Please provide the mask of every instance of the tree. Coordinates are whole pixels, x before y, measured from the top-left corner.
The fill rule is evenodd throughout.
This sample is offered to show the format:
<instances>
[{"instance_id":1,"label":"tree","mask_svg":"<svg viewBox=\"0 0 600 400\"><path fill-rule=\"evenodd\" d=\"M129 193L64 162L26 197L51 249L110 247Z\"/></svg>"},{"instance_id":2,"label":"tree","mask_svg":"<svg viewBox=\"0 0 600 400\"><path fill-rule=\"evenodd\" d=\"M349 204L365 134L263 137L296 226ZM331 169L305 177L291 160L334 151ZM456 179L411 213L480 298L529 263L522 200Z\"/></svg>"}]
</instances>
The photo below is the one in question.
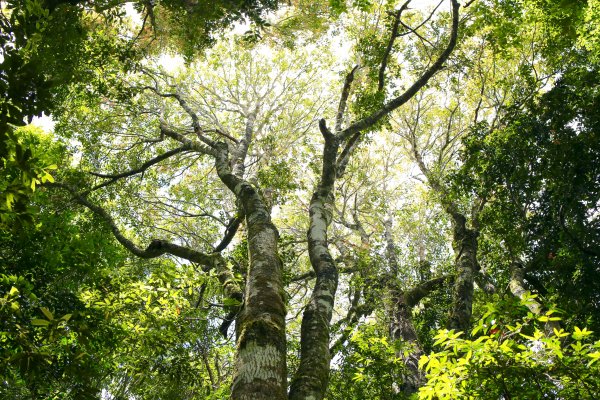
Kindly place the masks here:
<instances>
[{"instance_id":1,"label":"tree","mask_svg":"<svg viewBox=\"0 0 600 400\"><path fill-rule=\"evenodd\" d=\"M100 273L77 285L75 279L61 298L77 298L72 312L51 301L39 304L31 295L42 286L10 275L13 267L7 263L3 302L8 323L9 354L6 363L22 397L60 390L72 395L154 398L223 398L231 386L231 398L406 398L462 395L465 388L507 397L524 384L520 378L528 369L540 377L541 393L593 393L592 375L576 382L570 378L582 359L594 366L595 341L582 326L593 324L594 307L581 308L583 315L558 321L549 300L554 299L571 313L583 293L597 294L590 286L571 302L566 289L570 270L593 277L596 259L580 257L595 248L596 180L594 94L574 95L588 86L582 61L590 58L570 35L554 47L536 29L550 29L556 18L539 12L536 2L467 3L459 19L459 3L451 0L425 10L384 2L298 2L268 16L262 33L205 38L243 13L227 17L238 5L206 10L203 4L136 5L143 18L134 29L113 20L107 26L137 52L129 56L108 47L108 60L97 80L57 86L63 95L54 104L57 140L73 152L33 198L46 213L43 223L69 231L55 239L61 244L83 235L72 228L79 219L93 223L83 242L98 240L99 257ZM550 146L536 135L524 144L514 139L557 128L572 152L550 161L554 176L535 166ZM28 337L28 347L45 346L53 368L18 369L11 354L21 354L18 337ZM35 381L44 376L63 376L90 356L107 360L87 377L76 375L85 392L54 378L41 385ZM547 244L562 248L557 257L565 268L553 275L539 269L532 257ZM23 253L32 251L6 234L12 260L32 271L40 271ZM97 322L89 346L72 338L87 335L78 316L85 314ZM45 257L53 254L38 234L48 229L42 224L26 232ZM537 340L545 345L541 362L522 363ZM586 171L577 185L560 185L553 176L569 177L572 170ZM486 369L486 361L493 362L508 379L499 380ZM57 197L72 217L51 214ZM574 7L567 14L586 26L580 17L590 9ZM549 58L568 45L564 60L569 69ZM539 232L550 235L550 240L522 240ZM532 204L542 207L524 215L514 211ZM188 36L189 16L198 17L198 26ZM556 99L567 94L569 107L558 108ZM56 346L56 332L74 351ZM58 289L60 280L50 279L47 292ZM349 42L347 55L331 49ZM73 262L88 271L90 259ZM560 354L567 354L566 368L559 368ZM564 342L565 331L574 333L574 342ZM501 164L507 157L516 162L512 169ZM585 154L580 163L572 161L576 153ZM165 35L167 25L180 34ZM199 42L213 46L199 51ZM172 53L160 53L165 43ZM582 126L572 127L576 115Z\"/></svg>"},{"instance_id":2,"label":"tree","mask_svg":"<svg viewBox=\"0 0 600 400\"><path fill-rule=\"evenodd\" d=\"M98 207L88 197L90 190L63 183L54 185L70 191L77 201L91 209L109 224L119 242L136 255L145 258L153 258L166 253L203 265L206 271L216 269L228 297L244 303L231 307L236 321L237 358L232 390L232 398L287 397L285 306L282 267L278 254L278 231L271 219L266 187L250 182L244 166L252 155L248 152L255 138L260 138L263 127L278 129L272 124L267 125L270 117L283 116L286 111L274 93L280 87L289 91L291 84L286 83L286 77L267 86L241 86L236 77L223 76L224 80L233 79L237 87L229 87L232 98L220 99L218 93L212 97L231 106L220 105L221 111L232 112L241 116L229 120L232 128L219 123L218 109L209 108L212 85L202 85L201 100L209 105L197 112L187 93L177 89L178 85L163 74L156 74L143 68L141 78L147 81L139 86L153 94L149 103L140 96L137 114L150 113L155 124L143 139L138 137L124 147L157 143L153 155L140 166L129 171L95 174L106 181L90 189L98 189L121 178L140 173L171 156L189 153L201 156L204 160L199 165L208 169L207 161L212 159L217 177L234 197L228 202L236 204L235 218L243 217L247 234L249 265L241 288L229 270L218 245L205 253L176 242L156 239L145 249L136 245L125 236L118 224L107 211ZM355 122L343 127L346 104L355 69L347 76L336 118L335 131L331 132L323 119L318 125L325 141L320 178L309 205L308 251L316 280L312 296L303 313L300 363L291 383L290 398L323 398L327 385L329 370L329 327L338 280L337 268L330 253L327 235L336 176L342 172L353 147L360 135L392 111L408 101L442 66L456 44L458 28L458 3L452 1L451 33L445 48L408 88ZM165 113L159 99L177 104L183 115L172 109ZM235 121L240 121L245 135L235 138ZM399 11L394 18L396 30L402 16ZM82 139L97 145L98 139L88 136ZM150 136L157 126L161 132L159 137ZM379 74L380 92L383 88L384 75ZM389 50L384 57L382 70L390 54ZM390 49L396 37L393 31L390 41ZM168 145L178 142L180 147L174 148ZM181 123L190 126L181 130ZM124 120L129 125L134 120ZM191 130L195 138L188 136Z\"/></svg>"}]
</instances>

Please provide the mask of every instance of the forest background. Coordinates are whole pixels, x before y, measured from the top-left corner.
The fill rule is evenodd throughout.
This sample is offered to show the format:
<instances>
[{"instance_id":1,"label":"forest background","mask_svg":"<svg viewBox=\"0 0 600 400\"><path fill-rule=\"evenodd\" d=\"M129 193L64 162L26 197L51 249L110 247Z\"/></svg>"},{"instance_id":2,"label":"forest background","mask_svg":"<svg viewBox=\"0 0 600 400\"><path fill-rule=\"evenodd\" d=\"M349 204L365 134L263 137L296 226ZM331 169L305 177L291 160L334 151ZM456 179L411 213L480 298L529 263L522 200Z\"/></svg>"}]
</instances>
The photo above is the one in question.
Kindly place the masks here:
<instances>
[{"instance_id":1,"label":"forest background","mask_svg":"<svg viewBox=\"0 0 600 400\"><path fill-rule=\"evenodd\" d=\"M531 399L594 399L600 396L600 97L599 1L496 0L388 1L352 0L142 1L14 0L0 1L0 397L10 399ZM30 122L44 115L53 117L52 130L43 130Z\"/></svg>"}]
</instances>

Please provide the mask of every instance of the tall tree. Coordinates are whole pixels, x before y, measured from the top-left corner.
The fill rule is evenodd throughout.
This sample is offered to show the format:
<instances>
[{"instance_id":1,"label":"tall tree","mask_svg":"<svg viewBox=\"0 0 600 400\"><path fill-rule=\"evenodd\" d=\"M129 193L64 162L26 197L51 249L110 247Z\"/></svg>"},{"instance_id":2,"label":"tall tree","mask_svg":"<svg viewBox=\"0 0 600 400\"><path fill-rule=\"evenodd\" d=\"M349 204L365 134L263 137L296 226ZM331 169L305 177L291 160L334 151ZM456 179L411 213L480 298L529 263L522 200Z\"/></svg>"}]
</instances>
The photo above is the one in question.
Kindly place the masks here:
<instances>
[{"instance_id":1,"label":"tall tree","mask_svg":"<svg viewBox=\"0 0 600 400\"><path fill-rule=\"evenodd\" d=\"M290 64L270 82L261 80L261 66L253 63L256 52L242 61L248 64L248 75L242 77L223 75L227 97L223 98L213 82L187 89L163 73L156 73L147 68L142 69L137 87L144 90L133 104L105 104L106 115L122 125L111 124L102 117L95 129L100 134L108 129L122 132L121 139L112 142L107 135L95 137L87 133L79 138L95 166L106 167L97 144L108 141L107 151L126 148L131 158L136 148L143 151L145 162L127 171L120 169L123 162L113 163L116 172L93 172L103 181L91 187L62 183L54 185L64 189L108 223L119 242L137 256L147 259L169 254L204 266L206 272L216 270L228 296L242 302L233 309L236 323L237 353L232 389L232 398L287 398L287 384L285 306L282 265L278 253L278 230L272 221L269 188L255 180L246 166L254 157L259 168L266 157L251 152L261 150L260 139L267 140L281 129L273 119L298 118L290 113L282 96L292 94L291 102L298 84ZM324 398L330 368L329 345L329 329L338 281L338 270L330 252L328 235L336 178L343 170L355 144L362 134L417 93L445 63L456 44L458 33L458 2L452 1L449 35L444 46L430 65L418 72L415 82L354 122L344 126L344 116L355 68L348 74L340 99L333 131L329 129L324 119L319 122L319 128L325 141L319 179L309 206L308 252L316 279L311 298L304 311L302 320L300 364L291 381L290 398ZM92 197L103 187L120 188L122 179L147 172L153 167L178 159L184 162L190 154L205 175L206 183L215 184L216 177L226 189L222 194L228 203L237 206L231 218L243 218L247 235L249 267L243 273L243 299L236 279L229 276L221 253L235 231L225 231L224 245L213 246L214 239L206 243L177 234L169 239L153 239L145 249L128 239L120 223L105 209L98 206ZM394 14L391 32L386 33L390 45L382 60L378 91L385 89L385 70L405 7ZM131 210L131 204L118 206L126 216L143 223L144 215ZM130 135L131 129L139 130L138 120L143 124L142 134ZM138 193L143 201L147 190L136 184ZM215 203L203 202L196 205L214 210ZM198 90L199 100L192 99L193 90ZM192 180L183 165L182 176ZM120 106L125 119L114 111ZM190 198L197 198L198 193L188 191ZM173 228L158 225L165 233ZM210 104L215 100L220 103L216 108ZM62 129L73 129L65 122ZM244 132L241 136L236 132L239 128ZM185 210L187 215L198 214ZM216 175L209 173L213 167ZM148 157L146 149L152 149Z\"/></svg>"}]
</instances>

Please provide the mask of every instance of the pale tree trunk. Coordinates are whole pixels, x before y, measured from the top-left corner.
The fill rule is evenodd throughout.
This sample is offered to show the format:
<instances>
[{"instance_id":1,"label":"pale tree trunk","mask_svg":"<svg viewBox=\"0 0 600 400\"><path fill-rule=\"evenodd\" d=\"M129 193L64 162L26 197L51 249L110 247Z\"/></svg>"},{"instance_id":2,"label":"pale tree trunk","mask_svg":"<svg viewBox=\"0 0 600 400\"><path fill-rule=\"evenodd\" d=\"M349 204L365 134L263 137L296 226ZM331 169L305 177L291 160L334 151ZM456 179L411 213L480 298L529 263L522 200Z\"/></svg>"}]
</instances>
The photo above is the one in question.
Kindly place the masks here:
<instances>
[{"instance_id":1,"label":"pale tree trunk","mask_svg":"<svg viewBox=\"0 0 600 400\"><path fill-rule=\"evenodd\" d=\"M323 398L328 385L330 366L330 354L329 350L330 332L330 324L338 281L338 270L328 247L327 230L332 218L333 202L333 189L336 177L336 160L339 143L336 137L322 125L321 130L325 139L323 158L323 166L321 180L312 197L309 209L310 224L307 236L310 261L316 276L316 280L310 300L305 309L303 315L301 329L301 353L300 364L291 385L289 396L290 400L311 399L315 400Z\"/></svg>"},{"instance_id":2,"label":"pale tree trunk","mask_svg":"<svg viewBox=\"0 0 600 400\"><path fill-rule=\"evenodd\" d=\"M525 287L524 278L525 270L522 264L514 261L511 265L511 278L509 282L509 287L513 295L522 301L529 292ZM544 306L534 298L528 298L525 304L531 313L537 316L541 316L544 311ZM544 329L547 335L555 335L555 330L558 331L561 329L559 321L549 321L545 322Z\"/></svg>"},{"instance_id":3,"label":"pale tree trunk","mask_svg":"<svg viewBox=\"0 0 600 400\"><path fill-rule=\"evenodd\" d=\"M458 35L459 7L457 0L451 0L452 10L452 27L448 44L439 56L410 87L398 96L385 103L380 109L342 129L342 123L356 66L347 76L342 92L335 123L335 135L328 129L324 119L320 120L319 127L325 141L321 180L313 195L309 209L310 217L310 225L308 233L308 245L310 261L317 279L309 303L304 311L301 329L301 349L300 364L292 382L289 395L290 400L319 400L324 397L329 379L330 363L329 343L330 335L330 324L338 281L338 269L328 249L327 230L332 217L334 184L338 173L343 173L351 154L363 131L370 128L387 115L407 102L441 69L456 45ZM392 31L390 42L379 73L379 86L381 91L384 80L386 61L397 35ZM395 26L399 25L403 8L397 12ZM341 145L345 146L338 156L338 150Z\"/></svg>"}]
</instances>

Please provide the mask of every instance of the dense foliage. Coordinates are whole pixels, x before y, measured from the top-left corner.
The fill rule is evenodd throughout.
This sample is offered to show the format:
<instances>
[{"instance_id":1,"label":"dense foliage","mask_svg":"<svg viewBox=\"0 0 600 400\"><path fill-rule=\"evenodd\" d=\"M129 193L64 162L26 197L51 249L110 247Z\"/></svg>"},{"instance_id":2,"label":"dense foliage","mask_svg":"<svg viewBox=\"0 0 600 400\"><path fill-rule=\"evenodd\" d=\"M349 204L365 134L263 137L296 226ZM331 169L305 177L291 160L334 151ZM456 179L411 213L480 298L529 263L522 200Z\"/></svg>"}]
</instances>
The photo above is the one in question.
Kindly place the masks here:
<instances>
[{"instance_id":1,"label":"dense foliage","mask_svg":"<svg viewBox=\"0 0 600 400\"><path fill-rule=\"evenodd\" d=\"M0 4L0 397L10 399L502 399L593 399L600 396L600 106L598 1L489 0L425 2L361 1L141 1L137 2L17 0ZM53 115L53 133L26 124L43 114Z\"/></svg>"}]
</instances>

